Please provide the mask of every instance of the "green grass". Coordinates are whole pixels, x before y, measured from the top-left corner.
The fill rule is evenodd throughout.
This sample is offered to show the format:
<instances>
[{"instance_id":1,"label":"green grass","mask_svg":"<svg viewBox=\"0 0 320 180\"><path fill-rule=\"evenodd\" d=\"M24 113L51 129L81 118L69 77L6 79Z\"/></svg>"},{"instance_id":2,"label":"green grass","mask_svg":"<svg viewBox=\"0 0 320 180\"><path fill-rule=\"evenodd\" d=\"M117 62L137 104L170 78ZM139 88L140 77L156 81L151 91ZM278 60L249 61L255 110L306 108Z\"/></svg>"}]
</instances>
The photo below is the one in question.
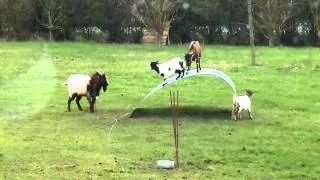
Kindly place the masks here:
<instances>
[{"instance_id":1,"label":"green grass","mask_svg":"<svg viewBox=\"0 0 320 180\"><path fill-rule=\"evenodd\" d=\"M172 57L182 56L188 45L161 47L146 45L124 45L108 44L23 42L23 43L0 43L0 179L167 179L316 179L320 177L319 155L320 143L320 98L320 54L319 48L293 48L281 47L275 48L257 47L257 62L260 66L250 67L249 48L242 46L204 46L202 67L218 68L228 74L235 83L239 94L247 87L257 92L252 98L254 120L230 121L232 91L222 80L206 76L188 78L158 92L146 101L141 103L144 96L162 81L154 72L150 71L149 62L153 59L164 61ZM108 91L102 94L96 105L97 111L92 114L87 111L88 104L84 98L81 102L85 112L79 112L73 102L71 112L66 112L67 90L63 84L70 73L79 73L92 74L97 67L103 69L108 74L110 85ZM174 170L162 170L155 167L156 159L174 159L171 115L169 108L169 91L180 89L181 110L180 125L181 168ZM121 119L119 118L135 108L134 117ZM112 126L114 131L108 135ZM116 118L118 123L113 126Z\"/></svg>"}]
</instances>

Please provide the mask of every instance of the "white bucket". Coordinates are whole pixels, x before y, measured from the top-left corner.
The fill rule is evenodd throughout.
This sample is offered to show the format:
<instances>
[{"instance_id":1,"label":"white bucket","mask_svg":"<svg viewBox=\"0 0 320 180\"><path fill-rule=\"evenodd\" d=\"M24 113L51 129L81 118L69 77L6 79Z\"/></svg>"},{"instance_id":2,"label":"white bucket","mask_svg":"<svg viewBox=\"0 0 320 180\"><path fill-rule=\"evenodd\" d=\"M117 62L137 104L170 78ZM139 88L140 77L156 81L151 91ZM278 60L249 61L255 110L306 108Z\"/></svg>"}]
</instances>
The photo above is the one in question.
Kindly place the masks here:
<instances>
[{"instance_id":1,"label":"white bucket","mask_svg":"<svg viewBox=\"0 0 320 180\"><path fill-rule=\"evenodd\" d=\"M159 168L166 169L170 169L174 168L174 161L168 160L158 160L157 163L157 167Z\"/></svg>"}]
</instances>

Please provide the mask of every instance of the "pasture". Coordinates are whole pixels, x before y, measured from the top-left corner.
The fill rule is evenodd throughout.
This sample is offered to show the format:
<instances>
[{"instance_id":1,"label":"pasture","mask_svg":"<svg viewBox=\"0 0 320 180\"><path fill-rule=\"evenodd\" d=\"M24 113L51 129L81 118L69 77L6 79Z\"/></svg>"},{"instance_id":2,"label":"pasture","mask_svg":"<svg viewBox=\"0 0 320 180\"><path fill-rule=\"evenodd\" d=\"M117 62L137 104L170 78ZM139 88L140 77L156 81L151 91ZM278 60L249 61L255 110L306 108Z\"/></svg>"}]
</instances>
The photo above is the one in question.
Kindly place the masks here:
<instances>
[{"instance_id":1,"label":"pasture","mask_svg":"<svg viewBox=\"0 0 320 180\"><path fill-rule=\"evenodd\" d=\"M237 87L238 95L242 95L245 88L249 88L256 92L252 98L253 108L253 120L231 121L230 117L232 102L232 92L225 82L219 79L205 76L188 78L160 91L141 104L143 97L163 80L148 66L151 60L163 61L176 56L182 57L188 45L161 47L149 45L129 45L77 43L14 42L16 43L0 43L0 179L316 179L320 177L319 154L320 144L320 82L320 48L257 47L257 67L249 66L249 48L242 46L213 46L203 45L202 67L218 68L231 77ZM79 112L74 101L71 106L71 112L67 112L67 90L64 84L69 74L76 73L92 74L97 68L103 69L109 78L109 86L106 93L102 93L97 101L95 114L89 113L86 98L81 101L84 112ZM169 90L180 90L180 146L181 168L174 170L162 170L155 167L156 159L174 159L174 147L171 116L169 106ZM125 113L135 109L133 117L120 119ZM113 126L111 137L108 133Z\"/></svg>"}]
</instances>

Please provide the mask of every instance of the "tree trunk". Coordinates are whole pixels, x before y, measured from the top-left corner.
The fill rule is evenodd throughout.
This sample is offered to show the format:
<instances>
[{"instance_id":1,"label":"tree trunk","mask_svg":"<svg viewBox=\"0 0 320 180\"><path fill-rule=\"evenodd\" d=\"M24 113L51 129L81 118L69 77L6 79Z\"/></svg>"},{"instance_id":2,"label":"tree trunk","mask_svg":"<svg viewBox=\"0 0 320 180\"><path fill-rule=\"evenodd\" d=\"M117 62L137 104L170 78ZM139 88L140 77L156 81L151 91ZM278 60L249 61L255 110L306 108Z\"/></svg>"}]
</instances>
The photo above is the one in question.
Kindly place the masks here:
<instances>
[{"instance_id":1,"label":"tree trunk","mask_svg":"<svg viewBox=\"0 0 320 180\"><path fill-rule=\"evenodd\" d=\"M162 42L163 40L162 44L165 45L170 45L170 26L166 26L168 27L165 27L165 29L163 33Z\"/></svg>"},{"instance_id":2,"label":"tree trunk","mask_svg":"<svg viewBox=\"0 0 320 180\"><path fill-rule=\"evenodd\" d=\"M274 46L272 38L269 38L268 42L268 46L271 47L273 47Z\"/></svg>"},{"instance_id":3,"label":"tree trunk","mask_svg":"<svg viewBox=\"0 0 320 180\"><path fill-rule=\"evenodd\" d=\"M275 43L274 40L275 42L276 36L275 35L271 35L271 37L270 35L268 41L269 43L269 47L274 47Z\"/></svg>"},{"instance_id":4,"label":"tree trunk","mask_svg":"<svg viewBox=\"0 0 320 180\"><path fill-rule=\"evenodd\" d=\"M318 42L317 38L318 40L317 36L318 38L317 34L317 30L315 26L314 21L312 21L312 23L310 33L311 38L312 36L311 41L312 45L317 45L317 40Z\"/></svg>"},{"instance_id":5,"label":"tree trunk","mask_svg":"<svg viewBox=\"0 0 320 180\"><path fill-rule=\"evenodd\" d=\"M254 36L254 31L252 15L252 1L250 0L248 0L248 13L249 29L250 42L251 50L251 65L254 66L256 65L256 61L255 57L256 57L255 53Z\"/></svg>"},{"instance_id":6,"label":"tree trunk","mask_svg":"<svg viewBox=\"0 0 320 180\"><path fill-rule=\"evenodd\" d=\"M5 22L4 18L1 17L1 22L2 22L0 26L0 37L3 37L5 34L5 30L4 25L5 27Z\"/></svg>"},{"instance_id":7,"label":"tree trunk","mask_svg":"<svg viewBox=\"0 0 320 180\"><path fill-rule=\"evenodd\" d=\"M317 37L316 44L317 45L319 45L320 35L320 16L319 18L316 14L314 17L314 24L316 32Z\"/></svg>"},{"instance_id":8,"label":"tree trunk","mask_svg":"<svg viewBox=\"0 0 320 180\"><path fill-rule=\"evenodd\" d=\"M313 18L312 25L313 23L312 28L314 29L313 31L314 35L312 36L314 36L314 40L313 40L315 45L319 45L320 37L320 8L317 3L312 1L313 0L309 0L309 7L311 11L312 15L312 20ZM314 4L315 3L317 4Z\"/></svg>"},{"instance_id":9,"label":"tree trunk","mask_svg":"<svg viewBox=\"0 0 320 180\"><path fill-rule=\"evenodd\" d=\"M162 46L162 44L163 32L159 31L161 32L157 32L157 42L158 46Z\"/></svg>"},{"instance_id":10,"label":"tree trunk","mask_svg":"<svg viewBox=\"0 0 320 180\"><path fill-rule=\"evenodd\" d=\"M210 24L209 27L209 34L208 43L212 43L215 42L216 35L215 28L216 30L216 25L214 24Z\"/></svg>"},{"instance_id":11,"label":"tree trunk","mask_svg":"<svg viewBox=\"0 0 320 180\"><path fill-rule=\"evenodd\" d=\"M52 30L53 29L49 28L49 40L52 41L53 39Z\"/></svg>"},{"instance_id":12,"label":"tree trunk","mask_svg":"<svg viewBox=\"0 0 320 180\"><path fill-rule=\"evenodd\" d=\"M47 14L48 12L48 24L49 36L49 40L52 41L53 39L52 34L52 30L53 26L51 14L50 10L48 10Z\"/></svg>"}]
</instances>

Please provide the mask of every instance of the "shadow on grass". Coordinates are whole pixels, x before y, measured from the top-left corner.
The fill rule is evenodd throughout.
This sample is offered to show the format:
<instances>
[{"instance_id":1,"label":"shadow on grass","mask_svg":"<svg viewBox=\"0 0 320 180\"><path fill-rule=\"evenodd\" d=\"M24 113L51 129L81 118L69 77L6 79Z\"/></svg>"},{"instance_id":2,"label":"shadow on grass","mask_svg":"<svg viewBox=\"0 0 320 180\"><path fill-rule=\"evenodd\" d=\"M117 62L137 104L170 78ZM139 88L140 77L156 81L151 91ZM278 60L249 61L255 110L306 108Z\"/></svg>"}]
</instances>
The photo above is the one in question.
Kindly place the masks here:
<instances>
[{"instance_id":1,"label":"shadow on grass","mask_svg":"<svg viewBox=\"0 0 320 180\"><path fill-rule=\"evenodd\" d=\"M231 117L231 110L229 109L201 107L197 106L188 106L186 107L180 107L179 110L179 116L182 117L200 118L209 119L214 119L223 120L230 119ZM130 118L144 118L153 117L166 118L171 117L171 109L169 108L138 108L134 109L130 116Z\"/></svg>"}]
</instances>

